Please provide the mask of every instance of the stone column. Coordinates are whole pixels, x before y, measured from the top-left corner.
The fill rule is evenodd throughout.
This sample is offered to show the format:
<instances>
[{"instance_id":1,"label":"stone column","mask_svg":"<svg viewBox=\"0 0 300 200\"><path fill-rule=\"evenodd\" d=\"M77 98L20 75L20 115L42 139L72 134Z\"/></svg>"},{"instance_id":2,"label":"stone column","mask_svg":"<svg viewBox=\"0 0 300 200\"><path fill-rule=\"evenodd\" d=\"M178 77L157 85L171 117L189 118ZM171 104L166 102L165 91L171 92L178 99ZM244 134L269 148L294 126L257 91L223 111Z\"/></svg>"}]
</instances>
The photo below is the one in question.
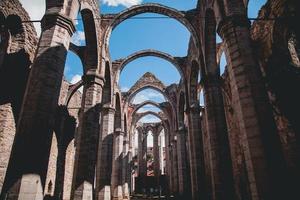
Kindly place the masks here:
<instances>
[{"instance_id":1,"label":"stone column","mask_svg":"<svg viewBox=\"0 0 300 200\"><path fill-rule=\"evenodd\" d=\"M204 85L205 113L205 118L207 126L207 130L209 141L208 145L210 161L212 197L214 199L233 199L234 197L233 181L232 172L232 165L230 153L229 142L224 107L222 92L221 87L221 82L219 74L206 74L203 79ZM212 68L217 65L212 66L212 64L208 62L207 65Z\"/></svg>"},{"instance_id":2,"label":"stone column","mask_svg":"<svg viewBox=\"0 0 300 200\"><path fill-rule=\"evenodd\" d=\"M228 66L228 71L231 81L230 85L232 94L232 102L233 108L237 115L243 146L246 162L248 177L252 199L293 199L291 189L295 189L288 176L275 124L269 103L265 86L258 65L255 61L255 59L250 38L249 27L249 23L243 8L235 8L234 12L239 10L244 13L239 14L235 12L232 16L228 16L219 24L218 31L224 42L225 53ZM231 12L230 6L236 2L225 1L229 6L227 11Z\"/></svg>"},{"instance_id":3,"label":"stone column","mask_svg":"<svg viewBox=\"0 0 300 200\"><path fill-rule=\"evenodd\" d=\"M23 104L23 108L20 114L16 135L0 199L9 199L13 200L22 199L40 200L43 199L43 190L46 177L51 141L54 114L58 101L63 76L66 57L70 39L75 29L72 19L76 18L79 8L78 1L72 1L72 11L69 16L58 13L51 13L47 12L42 21L42 32L36 54L36 57L32 66L28 82L28 86L25 93Z\"/></svg>"},{"instance_id":4,"label":"stone column","mask_svg":"<svg viewBox=\"0 0 300 200\"><path fill-rule=\"evenodd\" d=\"M154 133L153 134L153 144L154 160L154 174L156 178L157 176L157 180L159 180L160 174L160 166L159 151L158 134L160 134L156 132Z\"/></svg>"},{"instance_id":5,"label":"stone column","mask_svg":"<svg viewBox=\"0 0 300 200\"><path fill-rule=\"evenodd\" d=\"M110 184L111 186L112 159L113 145L114 121L115 109L108 106L103 106L101 113L101 118L100 137L99 141L97 161L96 172L96 200L111 200L111 190Z\"/></svg>"},{"instance_id":6,"label":"stone column","mask_svg":"<svg viewBox=\"0 0 300 200\"><path fill-rule=\"evenodd\" d=\"M190 167L191 187L192 195L192 199L195 200L203 199L207 199L206 185L205 180L204 154L203 153L203 143L201 126L200 119L200 107L198 103L194 103L186 112L188 117L189 124L188 135L188 139L190 148L189 149Z\"/></svg>"},{"instance_id":7,"label":"stone column","mask_svg":"<svg viewBox=\"0 0 300 200\"><path fill-rule=\"evenodd\" d=\"M76 119L70 116L66 107L64 106L59 106L56 117L55 133L56 135L58 148L57 146L58 153L57 151L56 171L54 195L54 198L58 200L62 200L63 199L65 171L65 166L67 150L69 144L72 140L74 138L76 126Z\"/></svg>"},{"instance_id":8,"label":"stone column","mask_svg":"<svg viewBox=\"0 0 300 200\"><path fill-rule=\"evenodd\" d=\"M126 138L124 138L123 147L123 161L122 174L122 178L123 194L123 198L124 200L128 200L130 196L129 191L129 183L128 176L130 176L130 171L129 152L129 140Z\"/></svg>"},{"instance_id":9,"label":"stone column","mask_svg":"<svg viewBox=\"0 0 300 200\"><path fill-rule=\"evenodd\" d=\"M94 188L95 172L97 155L99 134L100 130L100 106L104 81L103 77L99 76L97 70L89 70L87 74L83 76L84 86L83 92L82 103L83 112L81 113L79 126L78 133L76 140L76 150L72 188L72 198L75 200L92 200L94 193Z\"/></svg>"},{"instance_id":10,"label":"stone column","mask_svg":"<svg viewBox=\"0 0 300 200\"><path fill-rule=\"evenodd\" d=\"M120 128L117 128L114 133L113 148L113 153L112 172L111 184L112 198L114 200L123 200L122 180L122 170L123 150L123 146L124 134L121 130Z\"/></svg>"},{"instance_id":11,"label":"stone column","mask_svg":"<svg viewBox=\"0 0 300 200\"><path fill-rule=\"evenodd\" d=\"M169 140L170 140L169 135L169 131L168 133L166 129L165 130L165 137L166 151L165 149L166 153L166 172L168 187L167 196L171 196L170 195L172 191L173 186L172 177L172 171L171 167L172 163L171 158L171 146Z\"/></svg>"},{"instance_id":12,"label":"stone column","mask_svg":"<svg viewBox=\"0 0 300 200\"><path fill-rule=\"evenodd\" d=\"M176 137L172 140L171 144L172 158L172 167L173 183L173 194L176 198L178 195L178 166L177 149L177 139Z\"/></svg>"},{"instance_id":13,"label":"stone column","mask_svg":"<svg viewBox=\"0 0 300 200\"><path fill-rule=\"evenodd\" d=\"M179 131L178 129L176 136L177 136L177 147L178 167L178 193L180 198L185 198L190 199L188 191L189 185L188 180L188 176L187 172L188 172L187 166L187 162L186 139L186 129L183 127L179 127Z\"/></svg>"},{"instance_id":14,"label":"stone column","mask_svg":"<svg viewBox=\"0 0 300 200\"><path fill-rule=\"evenodd\" d=\"M139 177L144 178L146 175L147 177L147 163L146 159L147 149L147 138L143 130L139 129L138 131L139 135L138 139L139 143L138 152L139 172Z\"/></svg>"}]
</instances>

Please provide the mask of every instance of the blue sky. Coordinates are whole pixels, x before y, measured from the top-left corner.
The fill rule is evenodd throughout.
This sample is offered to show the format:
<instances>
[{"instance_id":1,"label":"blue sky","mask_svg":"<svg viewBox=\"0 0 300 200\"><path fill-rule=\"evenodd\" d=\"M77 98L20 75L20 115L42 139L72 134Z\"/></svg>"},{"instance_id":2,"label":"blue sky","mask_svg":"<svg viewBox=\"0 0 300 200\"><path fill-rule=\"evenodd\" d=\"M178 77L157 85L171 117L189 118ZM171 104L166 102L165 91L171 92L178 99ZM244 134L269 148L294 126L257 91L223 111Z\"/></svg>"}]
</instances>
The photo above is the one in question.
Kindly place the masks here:
<instances>
[{"instance_id":1,"label":"blue sky","mask_svg":"<svg viewBox=\"0 0 300 200\"><path fill-rule=\"evenodd\" d=\"M112 33L110 40L110 53L113 60L127 56L137 51L145 49L153 49L162 51L168 53L173 56L186 56L190 34L188 30L181 24L177 21L173 19L168 18L166 19L129 19L120 24ZM121 74L120 79L120 86L124 92L127 90L146 72L151 72L166 85L179 82L180 76L175 67L167 61L154 57L146 57L135 60L127 65ZM149 3L158 3L180 10L188 10L196 7L197 0L101 0L101 13L117 13L125 9L132 4ZM79 59L72 53L68 53L65 71L65 76L68 81L74 83L80 80L82 73L82 65ZM28 5L28 0L20 0L28 12L32 19L41 19L45 8L44 0L31 0L32 4ZM152 90L145 90L136 96L134 103L146 100L153 100L159 102L164 101L162 95ZM248 12L248 17L257 17L258 10L267 0L250 0ZM85 45L84 39L83 26L79 19L77 26L77 31L73 37L73 42L79 45ZM152 16L150 17L161 16L156 14L147 13L137 16ZM222 56L221 69L226 65L225 56ZM148 122L156 118L149 116L142 120ZM152 110L158 111L148 106L141 111ZM40 32L40 24L35 24L38 32Z\"/></svg>"}]
</instances>

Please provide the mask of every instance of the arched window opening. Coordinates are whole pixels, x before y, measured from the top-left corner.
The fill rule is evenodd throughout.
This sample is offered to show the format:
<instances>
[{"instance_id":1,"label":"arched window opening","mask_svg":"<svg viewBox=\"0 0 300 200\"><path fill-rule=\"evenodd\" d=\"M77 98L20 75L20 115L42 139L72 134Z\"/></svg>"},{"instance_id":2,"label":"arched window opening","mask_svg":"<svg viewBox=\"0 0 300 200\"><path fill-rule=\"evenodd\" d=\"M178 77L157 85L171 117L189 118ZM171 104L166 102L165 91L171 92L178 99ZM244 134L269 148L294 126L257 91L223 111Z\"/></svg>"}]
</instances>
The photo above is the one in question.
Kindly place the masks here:
<instances>
[{"instance_id":1,"label":"arched window opening","mask_svg":"<svg viewBox=\"0 0 300 200\"><path fill-rule=\"evenodd\" d=\"M249 0L247 9L248 17L251 18L257 18L260 10L262 7L262 6L266 4L267 0Z\"/></svg>"},{"instance_id":2,"label":"arched window opening","mask_svg":"<svg viewBox=\"0 0 300 200\"><path fill-rule=\"evenodd\" d=\"M15 35L20 34L24 32L24 29L22 23L22 19L17 15L9 15L6 19L5 23L7 28L9 31L11 35Z\"/></svg>"},{"instance_id":3,"label":"arched window opening","mask_svg":"<svg viewBox=\"0 0 300 200\"><path fill-rule=\"evenodd\" d=\"M220 75L221 77L224 73L227 66L227 60L226 62L225 52L222 52L220 59L220 64L219 65L220 71Z\"/></svg>"},{"instance_id":4,"label":"arched window opening","mask_svg":"<svg viewBox=\"0 0 300 200\"><path fill-rule=\"evenodd\" d=\"M161 173L159 174L164 175L166 172L166 149L165 136L165 132L163 128L159 135L158 141L159 145L159 153L160 167L160 171Z\"/></svg>"},{"instance_id":5,"label":"arched window opening","mask_svg":"<svg viewBox=\"0 0 300 200\"><path fill-rule=\"evenodd\" d=\"M141 20L131 20L131 18L127 18L118 25L117 25L112 33L109 46L110 54L114 60L120 58L124 57L142 49L155 49L164 52L168 53L175 56L185 56L188 49L189 40L191 35L187 28L183 25L177 20L172 18L169 18L164 15L153 13L146 12L146 13L139 14L132 17L139 18L151 18L153 19ZM131 44L139 43L143 46L138 47L133 45ZM181 38L181 42L172 42L179 39L176 38ZM176 30L170 34L170 30ZM159 26L157 25L158 19L160 24ZM126 37L126 41L124 41L123 37ZM133 31L127 31L129 30L135 30ZM173 44L171 45L165 45L167 44ZM169 20L163 19L165 18Z\"/></svg>"},{"instance_id":6,"label":"arched window opening","mask_svg":"<svg viewBox=\"0 0 300 200\"><path fill-rule=\"evenodd\" d=\"M147 136L147 159L146 157L147 161L147 176L154 176L154 160L153 143L153 135L152 131L148 131Z\"/></svg>"},{"instance_id":7,"label":"arched window opening","mask_svg":"<svg viewBox=\"0 0 300 200\"><path fill-rule=\"evenodd\" d=\"M79 82L82 78L83 74L83 65L81 60L74 52L70 51L69 50L67 55L64 72L64 76L65 80L71 84L75 84ZM82 87L77 90L80 91L82 94Z\"/></svg>"}]
</instances>

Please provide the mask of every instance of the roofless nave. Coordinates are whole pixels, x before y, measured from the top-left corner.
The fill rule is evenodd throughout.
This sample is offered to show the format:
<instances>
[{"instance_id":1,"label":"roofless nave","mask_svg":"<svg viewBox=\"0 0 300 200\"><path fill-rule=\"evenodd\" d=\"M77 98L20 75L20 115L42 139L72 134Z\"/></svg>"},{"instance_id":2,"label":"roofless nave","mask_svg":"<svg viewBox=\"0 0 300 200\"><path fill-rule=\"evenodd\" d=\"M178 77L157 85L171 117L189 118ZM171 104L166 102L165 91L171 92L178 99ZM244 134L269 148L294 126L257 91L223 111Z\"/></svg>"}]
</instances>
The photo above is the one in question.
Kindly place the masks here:
<instances>
[{"instance_id":1,"label":"roofless nave","mask_svg":"<svg viewBox=\"0 0 300 200\"><path fill-rule=\"evenodd\" d=\"M259 13L259 19L251 24L247 17L248 0L203 0L198 2L197 8L183 12L158 4L144 4L132 7L118 14L110 15L100 15L98 0L46 0L47 9L42 22L42 33L38 41L33 25L29 21L28 15L17 0L0 0L0 179L0 200L40 200L44 199L69 200L116 200L135 199L151 194L156 196L160 193L165 198L201 200L250 200L299 199L299 178L300 105L296 87L300 82L299 72L300 36L298 24L299 14L299 0L269 0ZM108 51L111 32L126 19L142 13L158 13L177 20L190 31L191 37L187 57L176 57L153 49L140 51L123 59L112 61ZM175 66L181 77L180 83L166 86L151 73L144 74L128 92L122 93L118 84L121 71L130 62L143 56L154 56L167 60ZM67 51L73 51L82 61L84 74L81 81L73 85L63 79ZM161 93L167 101L162 103L147 101L134 105L132 101L137 93L147 88L151 88ZM74 20L81 11L86 41L86 46L77 46L69 42L75 30ZM138 120L149 114L157 116L161 121L157 123L142 123ZM227 65L224 73L220 75L220 56L225 52ZM156 106L160 111L137 112L144 105ZM151 132L153 139L153 149L147 145L147 136ZM204 106L199 105L199 92L204 92ZM221 43L216 42L217 33L222 39ZM137 152L134 143L137 139L138 145ZM77 90L83 85L83 93Z\"/></svg>"}]
</instances>

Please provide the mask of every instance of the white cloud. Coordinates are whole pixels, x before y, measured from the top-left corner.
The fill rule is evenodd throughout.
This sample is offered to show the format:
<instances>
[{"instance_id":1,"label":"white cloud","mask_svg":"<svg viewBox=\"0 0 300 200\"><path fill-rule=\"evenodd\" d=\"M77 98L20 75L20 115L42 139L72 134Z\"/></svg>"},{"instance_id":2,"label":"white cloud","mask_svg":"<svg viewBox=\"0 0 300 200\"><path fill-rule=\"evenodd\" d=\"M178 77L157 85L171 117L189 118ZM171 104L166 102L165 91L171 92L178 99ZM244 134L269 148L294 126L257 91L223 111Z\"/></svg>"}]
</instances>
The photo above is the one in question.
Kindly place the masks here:
<instances>
[{"instance_id":1,"label":"white cloud","mask_svg":"<svg viewBox=\"0 0 300 200\"><path fill-rule=\"evenodd\" d=\"M73 84L74 84L81 80L82 76L78 74L77 74L75 75L74 75L71 79L70 83Z\"/></svg>"},{"instance_id":2,"label":"white cloud","mask_svg":"<svg viewBox=\"0 0 300 200\"><path fill-rule=\"evenodd\" d=\"M121 92L126 92L130 89L127 87L122 87L121 90Z\"/></svg>"},{"instance_id":3,"label":"white cloud","mask_svg":"<svg viewBox=\"0 0 300 200\"><path fill-rule=\"evenodd\" d=\"M109 6L115 6L122 5L126 7L131 7L129 6L137 5L142 3L142 0L101 0L103 3L108 5Z\"/></svg>"},{"instance_id":4,"label":"white cloud","mask_svg":"<svg viewBox=\"0 0 300 200\"><path fill-rule=\"evenodd\" d=\"M161 120L155 116L148 114L150 115L147 115L140 119L140 122L145 123L151 123L160 122Z\"/></svg>"},{"instance_id":5,"label":"white cloud","mask_svg":"<svg viewBox=\"0 0 300 200\"><path fill-rule=\"evenodd\" d=\"M85 41L85 33L82 31L76 31L72 37L72 38L71 42L79 46Z\"/></svg>"},{"instance_id":6,"label":"white cloud","mask_svg":"<svg viewBox=\"0 0 300 200\"><path fill-rule=\"evenodd\" d=\"M27 0L20 0L20 1L25 9L28 13L32 21L33 20L41 20L43 16L45 13L46 6L45 4L45 0L30 0L30 2ZM34 25L34 26L36 29L38 36L40 35L41 31L41 25L39 22L35 22Z\"/></svg>"},{"instance_id":7,"label":"white cloud","mask_svg":"<svg viewBox=\"0 0 300 200\"><path fill-rule=\"evenodd\" d=\"M134 104L138 104L143 102L147 100L151 100L157 102L161 102L165 101L165 100L162 94L156 91L152 90L145 90L137 94L134 98L133 102Z\"/></svg>"},{"instance_id":8,"label":"white cloud","mask_svg":"<svg viewBox=\"0 0 300 200\"><path fill-rule=\"evenodd\" d=\"M71 79L70 83L73 84L77 83L78 82L82 79L82 76L78 74L74 75ZM77 90L80 91L82 94L83 92L83 87L82 86Z\"/></svg>"}]
</instances>

